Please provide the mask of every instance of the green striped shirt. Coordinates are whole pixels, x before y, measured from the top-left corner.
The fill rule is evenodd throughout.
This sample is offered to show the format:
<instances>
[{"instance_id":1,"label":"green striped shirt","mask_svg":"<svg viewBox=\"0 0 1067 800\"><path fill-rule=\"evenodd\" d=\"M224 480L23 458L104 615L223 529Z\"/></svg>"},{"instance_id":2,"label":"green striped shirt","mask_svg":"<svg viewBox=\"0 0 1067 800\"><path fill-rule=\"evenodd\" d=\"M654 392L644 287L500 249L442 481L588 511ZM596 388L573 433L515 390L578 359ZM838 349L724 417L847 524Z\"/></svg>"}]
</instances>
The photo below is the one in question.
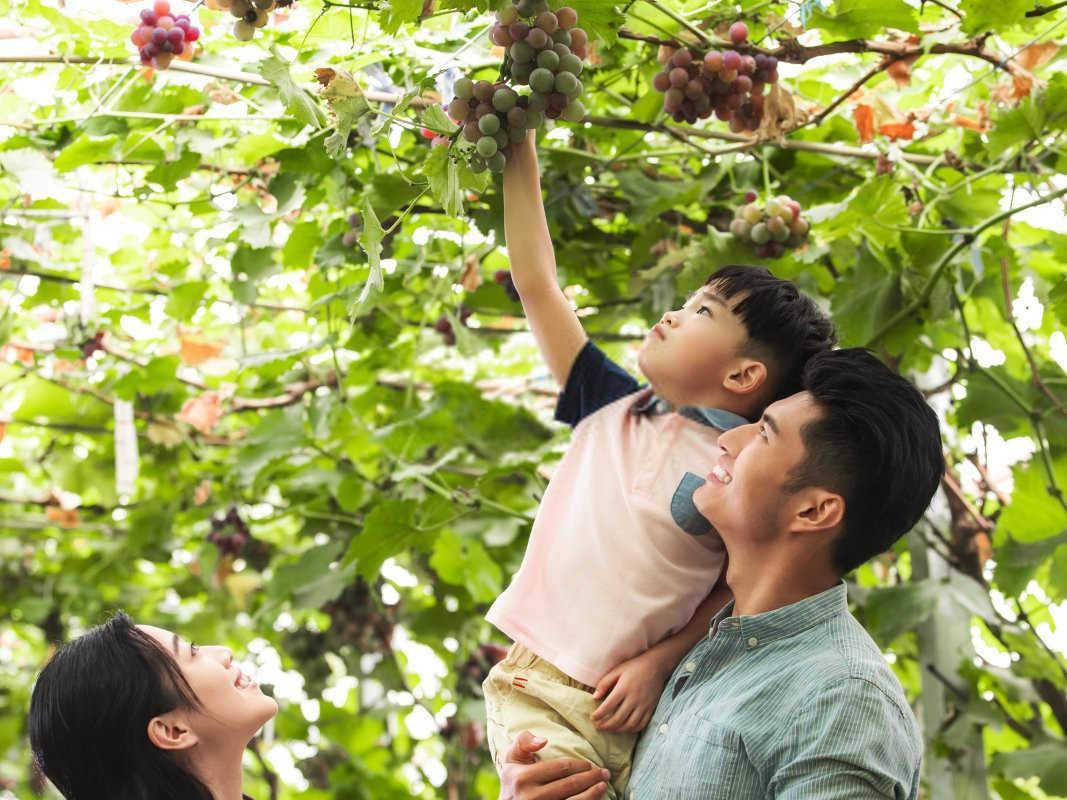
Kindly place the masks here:
<instances>
[{"instance_id":1,"label":"green striped shirt","mask_svg":"<svg viewBox=\"0 0 1067 800\"><path fill-rule=\"evenodd\" d=\"M922 743L917 724L900 685L875 643L848 611L844 582L789 606L750 616L732 616L732 602L713 620L710 633L684 658L668 681L651 722L639 740L626 797L635 800L741 800L775 798L794 800L861 800L869 798L915 799L917 794Z\"/></svg>"}]
</instances>

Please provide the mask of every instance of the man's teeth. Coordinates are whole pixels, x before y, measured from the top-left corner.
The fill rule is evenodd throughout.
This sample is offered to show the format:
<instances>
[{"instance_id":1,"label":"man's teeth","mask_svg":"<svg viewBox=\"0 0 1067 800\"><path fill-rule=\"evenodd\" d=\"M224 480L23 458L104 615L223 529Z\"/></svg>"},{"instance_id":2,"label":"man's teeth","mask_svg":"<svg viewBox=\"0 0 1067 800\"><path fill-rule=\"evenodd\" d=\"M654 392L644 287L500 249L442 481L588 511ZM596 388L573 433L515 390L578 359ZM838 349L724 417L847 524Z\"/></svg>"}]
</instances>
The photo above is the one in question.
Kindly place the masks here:
<instances>
[{"instance_id":1,"label":"man's teeth","mask_svg":"<svg viewBox=\"0 0 1067 800\"><path fill-rule=\"evenodd\" d=\"M732 480L732 476L717 464L712 470L712 474L721 482L728 485Z\"/></svg>"}]
</instances>

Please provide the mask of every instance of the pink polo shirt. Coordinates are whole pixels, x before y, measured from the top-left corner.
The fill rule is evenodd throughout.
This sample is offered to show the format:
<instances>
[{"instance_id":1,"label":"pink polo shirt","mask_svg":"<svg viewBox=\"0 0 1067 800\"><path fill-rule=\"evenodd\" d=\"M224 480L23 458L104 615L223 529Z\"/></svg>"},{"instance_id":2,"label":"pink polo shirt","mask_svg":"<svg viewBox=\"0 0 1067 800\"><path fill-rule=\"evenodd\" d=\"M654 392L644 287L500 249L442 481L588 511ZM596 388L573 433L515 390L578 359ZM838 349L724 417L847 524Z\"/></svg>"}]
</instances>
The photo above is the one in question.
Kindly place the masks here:
<instances>
[{"instance_id":1,"label":"pink polo shirt","mask_svg":"<svg viewBox=\"0 0 1067 800\"><path fill-rule=\"evenodd\" d=\"M595 685L605 673L623 661L641 653L684 626L718 579L724 563L724 545L691 504L690 496L717 460L719 431L746 421L726 411L700 409L655 412L651 388L626 394L579 419L570 446L557 468L538 510L521 567L486 616L502 632L585 685ZM586 362L585 380L594 381L605 374L617 383L620 369L589 344L575 363L564 395L584 390L573 385L581 363Z\"/></svg>"}]
</instances>

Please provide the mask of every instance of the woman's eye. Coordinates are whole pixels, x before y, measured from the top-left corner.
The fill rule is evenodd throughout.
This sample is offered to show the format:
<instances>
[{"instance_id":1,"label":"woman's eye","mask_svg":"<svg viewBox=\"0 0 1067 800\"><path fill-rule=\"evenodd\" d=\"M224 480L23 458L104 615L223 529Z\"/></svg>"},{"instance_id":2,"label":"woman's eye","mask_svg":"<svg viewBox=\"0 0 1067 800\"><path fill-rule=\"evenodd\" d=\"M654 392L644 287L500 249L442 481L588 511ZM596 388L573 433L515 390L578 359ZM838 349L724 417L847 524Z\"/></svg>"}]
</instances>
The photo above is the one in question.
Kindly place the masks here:
<instances>
[{"instance_id":1,"label":"woman's eye","mask_svg":"<svg viewBox=\"0 0 1067 800\"><path fill-rule=\"evenodd\" d=\"M198 652L199 650L199 646L195 643L191 643L190 647L191 653L194 657Z\"/></svg>"}]
</instances>

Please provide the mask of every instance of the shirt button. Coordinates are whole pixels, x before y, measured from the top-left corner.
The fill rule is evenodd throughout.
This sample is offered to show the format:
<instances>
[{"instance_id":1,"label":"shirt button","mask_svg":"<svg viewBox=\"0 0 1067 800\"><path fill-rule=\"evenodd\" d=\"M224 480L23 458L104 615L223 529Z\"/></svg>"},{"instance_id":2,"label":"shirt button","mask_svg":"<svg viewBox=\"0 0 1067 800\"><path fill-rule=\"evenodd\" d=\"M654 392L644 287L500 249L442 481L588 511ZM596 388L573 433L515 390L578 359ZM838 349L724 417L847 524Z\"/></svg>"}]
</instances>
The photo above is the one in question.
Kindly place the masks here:
<instances>
[{"instance_id":1,"label":"shirt button","mask_svg":"<svg viewBox=\"0 0 1067 800\"><path fill-rule=\"evenodd\" d=\"M691 673L695 671L697 664L693 661L688 661L684 666L684 671L687 673Z\"/></svg>"},{"instance_id":2,"label":"shirt button","mask_svg":"<svg viewBox=\"0 0 1067 800\"><path fill-rule=\"evenodd\" d=\"M666 734L668 730L669 727L667 723L664 723L660 725L659 729L659 733L662 734Z\"/></svg>"},{"instance_id":3,"label":"shirt button","mask_svg":"<svg viewBox=\"0 0 1067 800\"><path fill-rule=\"evenodd\" d=\"M750 637L747 641L748 647L753 648L758 645L758 639L755 637Z\"/></svg>"}]
</instances>

